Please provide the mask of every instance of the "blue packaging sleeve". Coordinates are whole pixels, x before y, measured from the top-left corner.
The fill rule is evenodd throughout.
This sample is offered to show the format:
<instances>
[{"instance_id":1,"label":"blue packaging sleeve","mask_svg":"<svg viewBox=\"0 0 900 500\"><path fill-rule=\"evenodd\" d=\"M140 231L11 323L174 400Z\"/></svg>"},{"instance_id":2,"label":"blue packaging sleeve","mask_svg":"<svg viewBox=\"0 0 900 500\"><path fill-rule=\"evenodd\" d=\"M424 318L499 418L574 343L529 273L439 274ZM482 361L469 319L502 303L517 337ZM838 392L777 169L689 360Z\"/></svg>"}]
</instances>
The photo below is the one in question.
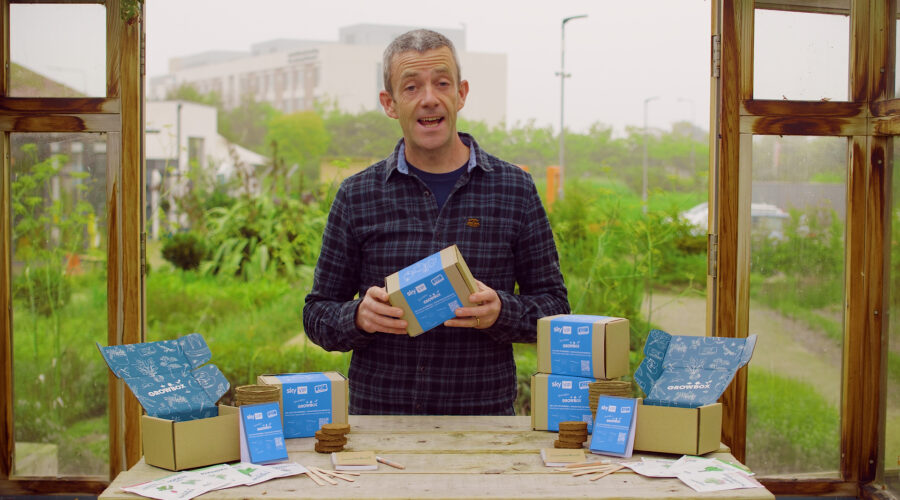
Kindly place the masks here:
<instances>
[{"instance_id":1,"label":"blue packaging sleeve","mask_svg":"<svg viewBox=\"0 0 900 500\"><path fill-rule=\"evenodd\" d=\"M560 422L567 421L584 421L588 423L588 432L591 432L592 421L589 400L589 384L594 379L549 374L547 378L547 430L558 431Z\"/></svg>"},{"instance_id":2,"label":"blue packaging sleeve","mask_svg":"<svg viewBox=\"0 0 900 500\"><path fill-rule=\"evenodd\" d=\"M314 436L324 423L332 423L332 384L330 379L321 372L275 375L282 387L282 397L284 416L285 437L290 438Z\"/></svg>"}]
</instances>

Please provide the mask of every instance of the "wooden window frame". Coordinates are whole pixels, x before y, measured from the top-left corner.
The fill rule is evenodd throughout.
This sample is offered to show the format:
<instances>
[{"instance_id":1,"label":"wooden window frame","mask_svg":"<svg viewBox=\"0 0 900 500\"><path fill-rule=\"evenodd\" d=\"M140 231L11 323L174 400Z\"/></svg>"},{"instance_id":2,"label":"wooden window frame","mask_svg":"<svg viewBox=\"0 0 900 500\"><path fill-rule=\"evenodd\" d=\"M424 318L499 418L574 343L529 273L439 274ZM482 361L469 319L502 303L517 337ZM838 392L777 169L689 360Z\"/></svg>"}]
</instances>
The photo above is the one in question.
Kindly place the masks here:
<instances>
[{"instance_id":1,"label":"wooden window frame","mask_svg":"<svg viewBox=\"0 0 900 500\"><path fill-rule=\"evenodd\" d=\"M847 217L846 229L841 417L839 477L759 478L775 495L834 495L872 498L886 495L878 484L883 481L885 420L887 327L883 306L888 305L891 186L891 136L900 134L900 99L894 99L894 48L897 0L849 0L849 8L841 0L787 1L717 0L713 5L712 21L714 40L718 37L721 57L720 71L712 76L711 153L710 200L720 200L710 217L710 266L708 312L710 334L729 337L747 337L749 321L749 267L750 151L753 135L839 136L848 138ZM755 8L848 15L850 20L849 98L846 102L757 100L753 98L753 41ZM742 369L724 396L723 440L740 460L745 460L746 444L747 369Z\"/></svg>"},{"instance_id":2,"label":"wooden window frame","mask_svg":"<svg viewBox=\"0 0 900 500\"><path fill-rule=\"evenodd\" d=\"M120 380L108 374L109 424L109 477L22 477L12 475L15 443L13 414L12 321L10 230L11 219L10 180L10 134L24 132L105 132L107 140L107 282L108 320L107 341L109 345L139 342L144 338L144 293L142 257L143 129L143 4L136 19L125 21L120 13L122 0L88 1L0 0L0 158L0 305L0 432L0 495L71 493L99 494L118 473L134 465L140 458L139 423L141 407ZM9 16L11 3L52 4L101 4L106 6L106 97L90 98L9 98L10 27Z\"/></svg>"},{"instance_id":3,"label":"wooden window frame","mask_svg":"<svg viewBox=\"0 0 900 500\"><path fill-rule=\"evenodd\" d=\"M710 258L708 331L718 336L745 337L748 329L749 273L749 169L745 168L750 137L755 134L848 136L847 212L844 347L842 378L840 478L762 479L774 494L839 495L877 497L883 466L886 336L883 305L887 304L890 183L891 136L900 134L900 100L893 99L895 15L897 0L851 0L849 10L838 1L791 1L715 0L712 4L712 26L722 62L711 80L712 96L710 201ZM14 132L106 132L108 153L108 344L143 341L142 192L143 22L125 23L119 15L121 0L89 1L0 0L0 175L9 180L9 133ZM8 98L9 3L103 3L107 9L107 96L103 98ZM846 102L755 101L752 90L753 18L754 7L850 15L850 99ZM0 192L0 360L0 494L99 493L110 481L100 478L24 478L11 476L14 447L12 383L11 260L9 241L10 204L8 182L3 182ZM139 425L140 407L119 381L109 377L110 478L140 460ZM747 369L742 369L723 398L725 413L722 437L739 459L745 459Z\"/></svg>"}]
</instances>

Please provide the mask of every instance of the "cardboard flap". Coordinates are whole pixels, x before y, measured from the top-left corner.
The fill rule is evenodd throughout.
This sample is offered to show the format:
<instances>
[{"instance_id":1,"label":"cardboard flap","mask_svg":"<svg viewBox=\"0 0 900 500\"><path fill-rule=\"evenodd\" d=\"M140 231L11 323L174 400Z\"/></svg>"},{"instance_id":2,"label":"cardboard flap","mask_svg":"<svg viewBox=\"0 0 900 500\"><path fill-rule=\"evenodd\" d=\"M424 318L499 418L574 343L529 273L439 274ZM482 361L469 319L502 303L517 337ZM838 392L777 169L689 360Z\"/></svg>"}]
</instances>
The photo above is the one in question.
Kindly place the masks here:
<instances>
[{"instance_id":1,"label":"cardboard flap","mask_svg":"<svg viewBox=\"0 0 900 500\"><path fill-rule=\"evenodd\" d=\"M212 401L216 401L228 391L230 385L223 373L214 365L208 365L195 370L192 375L206 392Z\"/></svg>"},{"instance_id":2,"label":"cardboard flap","mask_svg":"<svg viewBox=\"0 0 900 500\"><path fill-rule=\"evenodd\" d=\"M663 361L669 345L671 335L661 330L652 330L649 334L643 350L644 354L644 358L636 370L633 377L646 395L649 395L655 382L663 372Z\"/></svg>"},{"instance_id":3,"label":"cardboard flap","mask_svg":"<svg viewBox=\"0 0 900 500\"><path fill-rule=\"evenodd\" d=\"M212 364L196 370L192 370L212 357L210 350L201 334L193 333L175 340L171 340L103 347L97 344L101 354L114 374L125 381L148 415L176 421L184 421L209 417L217 414L215 403L229 389L229 383L222 373Z\"/></svg>"},{"instance_id":4,"label":"cardboard flap","mask_svg":"<svg viewBox=\"0 0 900 500\"><path fill-rule=\"evenodd\" d=\"M754 351L757 338L757 334L752 334L747 337L742 353L740 363L741 367L749 363L750 360Z\"/></svg>"},{"instance_id":5,"label":"cardboard flap","mask_svg":"<svg viewBox=\"0 0 900 500\"><path fill-rule=\"evenodd\" d=\"M648 338L644 351L646 356L634 377L647 395L646 404L665 406L673 406L693 408L715 403L730 383L738 369L748 363L756 341L756 335L745 339L739 338L684 336L674 336L654 329ZM662 345L666 346L661 364L657 365L659 350Z\"/></svg>"},{"instance_id":6,"label":"cardboard flap","mask_svg":"<svg viewBox=\"0 0 900 500\"><path fill-rule=\"evenodd\" d=\"M468 267L457 245L455 244L450 247L458 266L462 269L461 275L471 293L476 293L479 289L475 279ZM465 298L467 301L468 297Z\"/></svg>"},{"instance_id":7,"label":"cardboard flap","mask_svg":"<svg viewBox=\"0 0 900 500\"><path fill-rule=\"evenodd\" d=\"M211 360L212 354L210 349L202 336L198 333L193 333L180 337L177 341L180 346L185 357L191 365L191 368L196 368Z\"/></svg>"}]
</instances>

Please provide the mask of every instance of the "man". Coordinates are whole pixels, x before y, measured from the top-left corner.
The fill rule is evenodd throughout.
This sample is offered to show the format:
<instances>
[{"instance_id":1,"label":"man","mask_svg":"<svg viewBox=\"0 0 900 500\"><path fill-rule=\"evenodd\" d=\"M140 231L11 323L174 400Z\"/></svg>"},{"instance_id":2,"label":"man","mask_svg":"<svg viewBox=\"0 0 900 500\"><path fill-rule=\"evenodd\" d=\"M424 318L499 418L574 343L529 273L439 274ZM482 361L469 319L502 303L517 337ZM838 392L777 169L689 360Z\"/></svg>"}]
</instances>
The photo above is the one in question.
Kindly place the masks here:
<instances>
[{"instance_id":1,"label":"man","mask_svg":"<svg viewBox=\"0 0 900 500\"><path fill-rule=\"evenodd\" d=\"M537 318L570 311L549 222L529 174L482 151L470 135L457 133L456 119L470 88L461 78L457 55L451 42L444 36L429 30L415 30L399 36L384 52L384 88L379 97L386 114L398 121L404 135L390 157L343 181L331 208L311 292L306 298L302 319L309 339L327 350L353 351L350 367L350 414L479 414L512 415L517 386L512 342L535 342ZM458 308L455 319L413 338L406 335L401 309L390 305L383 278L452 244L458 245L480 288L468 298L475 306Z\"/></svg>"}]
</instances>

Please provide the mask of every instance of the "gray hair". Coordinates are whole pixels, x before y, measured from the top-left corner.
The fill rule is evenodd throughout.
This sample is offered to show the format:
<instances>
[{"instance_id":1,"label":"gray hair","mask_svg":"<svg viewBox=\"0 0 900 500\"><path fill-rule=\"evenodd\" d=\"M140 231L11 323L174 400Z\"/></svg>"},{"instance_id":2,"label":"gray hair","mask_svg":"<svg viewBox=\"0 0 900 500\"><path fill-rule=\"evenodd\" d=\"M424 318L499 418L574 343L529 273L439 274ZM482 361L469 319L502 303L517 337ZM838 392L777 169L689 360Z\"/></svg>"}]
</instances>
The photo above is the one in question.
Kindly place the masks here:
<instances>
[{"instance_id":1,"label":"gray hair","mask_svg":"<svg viewBox=\"0 0 900 500\"><path fill-rule=\"evenodd\" d=\"M403 34L392 41L385 50L383 56L383 78L384 88L387 92L392 94L391 77L391 64L394 57L403 52L414 51L421 53L443 47L449 47L457 70L457 84L461 79L461 71L457 54L453 43L445 36L435 31L424 29L417 29Z\"/></svg>"}]
</instances>

